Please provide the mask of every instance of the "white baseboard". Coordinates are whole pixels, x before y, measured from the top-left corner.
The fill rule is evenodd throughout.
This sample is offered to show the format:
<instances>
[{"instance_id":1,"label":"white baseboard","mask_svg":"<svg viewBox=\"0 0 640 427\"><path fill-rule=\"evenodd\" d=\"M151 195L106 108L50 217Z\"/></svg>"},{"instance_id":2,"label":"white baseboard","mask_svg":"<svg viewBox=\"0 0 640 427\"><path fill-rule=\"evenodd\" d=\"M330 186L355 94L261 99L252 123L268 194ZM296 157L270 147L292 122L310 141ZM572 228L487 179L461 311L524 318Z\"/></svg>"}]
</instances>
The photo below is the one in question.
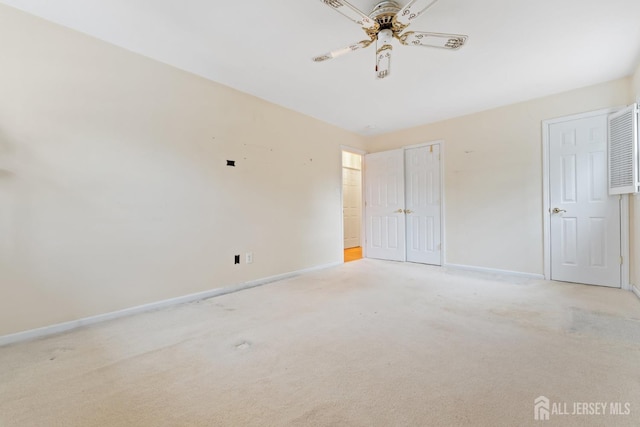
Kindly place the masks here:
<instances>
[{"instance_id":1,"label":"white baseboard","mask_svg":"<svg viewBox=\"0 0 640 427\"><path fill-rule=\"evenodd\" d=\"M640 298L640 290L637 286L633 285L631 285L631 289L634 294L639 298Z\"/></svg>"},{"instance_id":2,"label":"white baseboard","mask_svg":"<svg viewBox=\"0 0 640 427\"><path fill-rule=\"evenodd\" d=\"M81 327L119 318L180 304L193 302L252 288L285 279L337 266L344 263L336 262L309 268L259 279L229 286L155 302L107 313L25 331L8 335L0 336L0 347L6 345L44 337L68 331Z\"/></svg>"},{"instance_id":3,"label":"white baseboard","mask_svg":"<svg viewBox=\"0 0 640 427\"><path fill-rule=\"evenodd\" d=\"M544 275L540 274L528 273L506 270L494 269L490 268L473 266L454 264L446 264L442 265L447 268L468 271L478 272L492 274L514 276L531 279L544 280Z\"/></svg>"}]
</instances>

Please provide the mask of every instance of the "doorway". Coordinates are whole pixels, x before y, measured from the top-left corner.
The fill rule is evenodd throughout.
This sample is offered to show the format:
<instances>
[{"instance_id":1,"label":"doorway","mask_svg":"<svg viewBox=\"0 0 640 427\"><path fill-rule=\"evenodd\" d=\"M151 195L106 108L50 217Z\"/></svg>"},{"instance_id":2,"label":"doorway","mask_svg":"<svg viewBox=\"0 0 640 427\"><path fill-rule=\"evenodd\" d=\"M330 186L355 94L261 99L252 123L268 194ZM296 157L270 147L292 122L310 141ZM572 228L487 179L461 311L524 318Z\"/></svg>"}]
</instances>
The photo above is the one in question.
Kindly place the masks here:
<instances>
[{"instance_id":1,"label":"doorway","mask_svg":"<svg viewBox=\"0 0 640 427\"><path fill-rule=\"evenodd\" d=\"M544 122L545 202L544 210L545 222L545 278L552 280L620 288L625 281L625 239L628 217L627 196L608 195L607 160L607 117L613 110L604 110L551 120Z\"/></svg>"},{"instance_id":2,"label":"doorway","mask_svg":"<svg viewBox=\"0 0 640 427\"><path fill-rule=\"evenodd\" d=\"M343 205L343 236L344 262L354 261L362 258L362 235L361 231L362 227L362 154L346 151L342 151L342 183Z\"/></svg>"}]
</instances>

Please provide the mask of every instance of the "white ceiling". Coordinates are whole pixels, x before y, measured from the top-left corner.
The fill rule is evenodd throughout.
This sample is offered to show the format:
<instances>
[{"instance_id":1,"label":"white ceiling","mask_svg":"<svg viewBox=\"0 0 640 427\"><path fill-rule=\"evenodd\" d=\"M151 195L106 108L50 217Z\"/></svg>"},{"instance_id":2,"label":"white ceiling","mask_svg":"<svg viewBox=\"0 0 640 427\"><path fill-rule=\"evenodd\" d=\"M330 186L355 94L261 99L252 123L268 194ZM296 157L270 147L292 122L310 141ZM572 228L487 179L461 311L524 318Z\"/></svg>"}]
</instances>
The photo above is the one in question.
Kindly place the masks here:
<instances>
[{"instance_id":1,"label":"white ceiling","mask_svg":"<svg viewBox=\"0 0 640 427\"><path fill-rule=\"evenodd\" d=\"M459 52L395 44L391 77L376 81L374 71L374 46L322 63L313 63L312 57L366 38L360 27L317 0L92 0L0 0L7 4L130 50L172 65L357 133L367 135L397 130L615 79L631 74L640 59L640 0L441 0L410 26L412 30L468 34L467 44ZM352 0L351 4L368 13L378 0ZM398 0L403 5L409 0Z\"/></svg>"}]
</instances>

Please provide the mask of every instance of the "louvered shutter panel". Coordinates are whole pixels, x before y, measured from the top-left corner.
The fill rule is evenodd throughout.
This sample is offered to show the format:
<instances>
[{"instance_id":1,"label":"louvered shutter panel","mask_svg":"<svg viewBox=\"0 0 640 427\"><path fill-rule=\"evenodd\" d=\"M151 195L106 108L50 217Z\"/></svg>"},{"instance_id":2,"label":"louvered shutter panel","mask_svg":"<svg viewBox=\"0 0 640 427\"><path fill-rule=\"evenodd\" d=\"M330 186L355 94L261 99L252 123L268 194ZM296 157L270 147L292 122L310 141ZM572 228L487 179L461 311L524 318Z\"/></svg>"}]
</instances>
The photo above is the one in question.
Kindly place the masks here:
<instances>
[{"instance_id":1,"label":"louvered shutter panel","mask_svg":"<svg viewBox=\"0 0 640 427\"><path fill-rule=\"evenodd\" d=\"M634 104L616 113L612 114L608 117L608 154L609 176L609 195L633 193L638 192L638 120L637 105Z\"/></svg>"}]
</instances>

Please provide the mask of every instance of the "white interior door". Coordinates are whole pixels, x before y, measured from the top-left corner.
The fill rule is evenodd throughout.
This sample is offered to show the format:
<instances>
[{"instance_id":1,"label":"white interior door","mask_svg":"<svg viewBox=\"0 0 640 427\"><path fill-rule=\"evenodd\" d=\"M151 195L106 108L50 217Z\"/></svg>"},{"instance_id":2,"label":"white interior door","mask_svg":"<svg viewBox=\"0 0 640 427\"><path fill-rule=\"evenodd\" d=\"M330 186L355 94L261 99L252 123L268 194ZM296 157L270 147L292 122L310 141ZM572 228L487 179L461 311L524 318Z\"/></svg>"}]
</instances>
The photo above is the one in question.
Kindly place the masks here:
<instances>
[{"instance_id":1,"label":"white interior door","mask_svg":"<svg viewBox=\"0 0 640 427\"><path fill-rule=\"evenodd\" d=\"M344 228L344 249L360 246L361 242L360 236L361 230L361 200L362 196L361 183L361 171L356 169L346 168L343 168L343 206Z\"/></svg>"},{"instance_id":2,"label":"white interior door","mask_svg":"<svg viewBox=\"0 0 640 427\"><path fill-rule=\"evenodd\" d=\"M620 196L608 196L607 183L607 115L565 121L549 125L549 170L551 269L551 279L572 282L615 287L621 287L620 210Z\"/></svg>"},{"instance_id":3,"label":"white interior door","mask_svg":"<svg viewBox=\"0 0 640 427\"><path fill-rule=\"evenodd\" d=\"M440 144L407 149L405 153L405 197L407 261L412 262L441 265L441 223Z\"/></svg>"},{"instance_id":4,"label":"white interior door","mask_svg":"<svg viewBox=\"0 0 640 427\"><path fill-rule=\"evenodd\" d=\"M365 222L367 239L366 240L366 257L400 261L404 261L406 249L405 234L404 194L404 154L403 149L365 155L365 183L366 193Z\"/></svg>"}]
</instances>

